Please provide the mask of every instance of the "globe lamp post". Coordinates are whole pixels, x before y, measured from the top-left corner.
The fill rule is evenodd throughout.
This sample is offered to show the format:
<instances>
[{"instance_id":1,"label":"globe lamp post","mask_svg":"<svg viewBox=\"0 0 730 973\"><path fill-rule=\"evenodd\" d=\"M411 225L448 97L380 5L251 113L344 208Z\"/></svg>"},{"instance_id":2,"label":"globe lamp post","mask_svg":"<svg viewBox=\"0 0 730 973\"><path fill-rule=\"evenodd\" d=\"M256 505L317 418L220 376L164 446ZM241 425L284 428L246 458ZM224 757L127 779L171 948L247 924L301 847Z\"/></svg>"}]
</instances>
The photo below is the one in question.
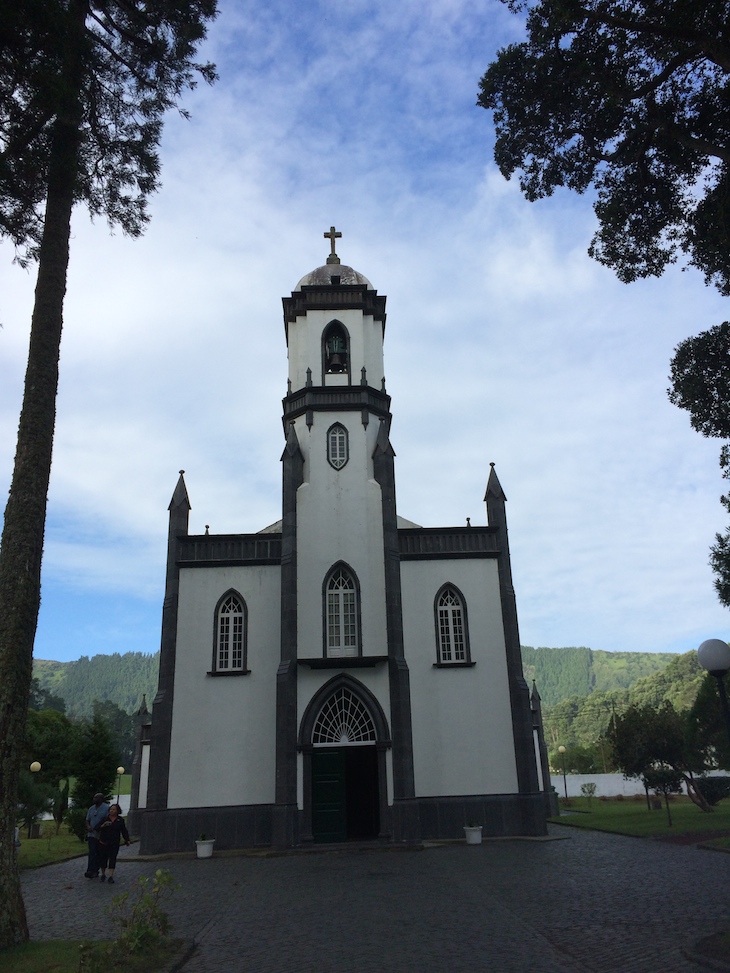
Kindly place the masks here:
<instances>
[{"instance_id":1,"label":"globe lamp post","mask_svg":"<svg viewBox=\"0 0 730 973\"><path fill-rule=\"evenodd\" d=\"M724 677L730 669L730 646L725 642L719 639L710 639L703 642L698 649L698 658L701 666L712 675L716 677L723 715L729 742L730 742L730 709L724 682Z\"/></svg>"},{"instance_id":2,"label":"globe lamp post","mask_svg":"<svg viewBox=\"0 0 730 973\"><path fill-rule=\"evenodd\" d=\"M29 768L32 773L38 773L41 769L41 763L36 760L31 763Z\"/></svg>"},{"instance_id":3,"label":"globe lamp post","mask_svg":"<svg viewBox=\"0 0 730 973\"><path fill-rule=\"evenodd\" d=\"M117 805L119 805L120 797L121 777L124 773L125 769L122 765L117 767L118 780L118 784Z\"/></svg>"},{"instance_id":4,"label":"globe lamp post","mask_svg":"<svg viewBox=\"0 0 730 973\"><path fill-rule=\"evenodd\" d=\"M558 747L558 752L560 753L561 757L562 772L564 783L564 788L566 802L568 800L567 783L566 776L565 763L565 759L564 755L566 751L566 747L562 745Z\"/></svg>"}]
</instances>

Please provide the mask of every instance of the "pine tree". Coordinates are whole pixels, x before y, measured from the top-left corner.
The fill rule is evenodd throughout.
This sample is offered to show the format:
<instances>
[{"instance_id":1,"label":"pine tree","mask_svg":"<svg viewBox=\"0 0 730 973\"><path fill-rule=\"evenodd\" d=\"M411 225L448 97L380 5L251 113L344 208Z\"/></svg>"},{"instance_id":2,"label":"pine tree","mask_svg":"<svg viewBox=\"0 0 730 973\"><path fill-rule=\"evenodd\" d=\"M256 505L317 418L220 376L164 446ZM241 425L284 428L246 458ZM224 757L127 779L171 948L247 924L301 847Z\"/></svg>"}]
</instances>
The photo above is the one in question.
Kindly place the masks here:
<instances>
[{"instance_id":1,"label":"pine tree","mask_svg":"<svg viewBox=\"0 0 730 973\"><path fill-rule=\"evenodd\" d=\"M194 86L197 75L214 81L213 65L195 63L194 55L205 34L207 21L216 15L216 0L18 0L0 0L0 233L12 240L24 260L39 260L29 353L14 468L0 547L0 949L29 938L13 840L21 744L32 672L32 655L40 598L40 575L55 418L59 354L73 205L79 201L134 237L141 233L147 220L146 199L158 187L159 165L158 149L164 112L176 106L183 91Z\"/></svg>"}]
</instances>

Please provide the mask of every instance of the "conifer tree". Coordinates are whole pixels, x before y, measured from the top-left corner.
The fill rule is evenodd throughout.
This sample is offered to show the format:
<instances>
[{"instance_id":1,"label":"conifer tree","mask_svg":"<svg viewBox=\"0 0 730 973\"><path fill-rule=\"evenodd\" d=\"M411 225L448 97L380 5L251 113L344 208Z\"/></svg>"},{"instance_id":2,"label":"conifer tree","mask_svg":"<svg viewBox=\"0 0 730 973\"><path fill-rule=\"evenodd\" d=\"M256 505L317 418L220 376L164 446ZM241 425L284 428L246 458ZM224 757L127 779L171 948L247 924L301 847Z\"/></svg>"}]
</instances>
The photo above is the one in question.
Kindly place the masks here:
<instances>
[{"instance_id":1,"label":"conifer tree","mask_svg":"<svg viewBox=\"0 0 730 973\"><path fill-rule=\"evenodd\" d=\"M200 76L211 83L215 76L213 65L195 62L195 53L217 8L214 0L0 0L0 232L15 244L20 261L39 261L29 351L14 467L0 547L0 949L28 938L13 839L20 755L32 670L32 655L40 598L40 575L55 418L59 353L68 262L71 214L75 203L84 203L92 215L102 215L134 237L141 233L148 219L145 203L160 181L158 149L164 114Z\"/></svg>"}]
</instances>

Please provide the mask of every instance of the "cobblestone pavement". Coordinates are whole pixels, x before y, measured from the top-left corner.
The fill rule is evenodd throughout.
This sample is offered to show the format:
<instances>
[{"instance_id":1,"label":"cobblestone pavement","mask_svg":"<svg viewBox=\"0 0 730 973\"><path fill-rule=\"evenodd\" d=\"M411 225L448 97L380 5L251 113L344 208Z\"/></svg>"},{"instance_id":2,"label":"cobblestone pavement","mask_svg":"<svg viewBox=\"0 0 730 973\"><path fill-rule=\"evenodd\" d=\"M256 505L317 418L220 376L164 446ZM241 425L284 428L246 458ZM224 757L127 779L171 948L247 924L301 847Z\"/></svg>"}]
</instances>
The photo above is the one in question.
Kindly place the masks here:
<instances>
[{"instance_id":1,"label":"cobblestone pavement","mask_svg":"<svg viewBox=\"0 0 730 973\"><path fill-rule=\"evenodd\" d=\"M730 924L730 856L687 847L551 826L551 835L564 840L486 842L481 846L452 845L411 852L349 850L275 857L217 857L204 861L174 858L161 862L119 860L114 887L83 879L83 859L23 873L24 892L32 938L109 937L111 928L104 910L115 893L130 888L137 876L167 867L182 886L167 903L177 935L197 940L198 946L183 973L470 973L688 973L706 968L684 957L681 948Z\"/></svg>"}]
</instances>

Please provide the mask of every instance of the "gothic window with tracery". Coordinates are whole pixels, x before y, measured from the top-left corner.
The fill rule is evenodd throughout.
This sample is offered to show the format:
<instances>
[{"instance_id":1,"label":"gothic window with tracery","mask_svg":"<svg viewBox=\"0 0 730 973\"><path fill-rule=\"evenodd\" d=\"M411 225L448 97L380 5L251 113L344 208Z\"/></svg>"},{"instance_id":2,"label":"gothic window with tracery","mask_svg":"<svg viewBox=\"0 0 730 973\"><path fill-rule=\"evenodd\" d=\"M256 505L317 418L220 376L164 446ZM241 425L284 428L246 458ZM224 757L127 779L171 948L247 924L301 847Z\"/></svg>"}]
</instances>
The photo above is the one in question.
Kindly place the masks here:
<instances>
[{"instance_id":1,"label":"gothic window with tracery","mask_svg":"<svg viewBox=\"0 0 730 973\"><path fill-rule=\"evenodd\" d=\"M220 672L246 670L246 608L242 598L233 592L229 592L223 599L217 609L216 640L214 670Z\"/></svg>"},{"instance_id":2,"label":"gothic window with tracery","mask_svg":"<svg viewBox=\"0 0 730 973\"><path fill-rule=\"evenodd\" d=\"M325 586L326 655L331 657L350 656L357 656L359 648L358 629L358 594L355 578L346 568L339 566L331 574Z\"/></svg>"},{"instance_id":3,"label":"gothic window with tracery","mask_svg":"<svg viewBox=\"0 0 730 973\"><path fill-rule=\"evenodd\" d=\"M342 469L347 463L349 456L349 450L348 433L346 428L337 422L328 430L327 439L327 455L328 461L332 467L338 470Z\"/></svg>"},{"instance_id":4,"label":"gothic window with tracery","mask_svg":"<svg viewBox=\"0 0 730 973\"><path fill-rule=\"evenodd\" d=\"M442 664L449 663L465 663L469 661L465 608L462 598L453 586L447 585L437 594L436 611L438 662Z\"/></svg>"},{"instance_id":5,"label":"gothic window with tracery","mask_svg":"<svg viewBox=\"0 0 730 973\"><path fill-rule=\"evenodd\" d=\"M359 698L346 688L342 687L334 692L325 703L316 720L311 741L315 745L340 745L376 742L376 730L370 714Z\"/></svg>"}]
</instances>

